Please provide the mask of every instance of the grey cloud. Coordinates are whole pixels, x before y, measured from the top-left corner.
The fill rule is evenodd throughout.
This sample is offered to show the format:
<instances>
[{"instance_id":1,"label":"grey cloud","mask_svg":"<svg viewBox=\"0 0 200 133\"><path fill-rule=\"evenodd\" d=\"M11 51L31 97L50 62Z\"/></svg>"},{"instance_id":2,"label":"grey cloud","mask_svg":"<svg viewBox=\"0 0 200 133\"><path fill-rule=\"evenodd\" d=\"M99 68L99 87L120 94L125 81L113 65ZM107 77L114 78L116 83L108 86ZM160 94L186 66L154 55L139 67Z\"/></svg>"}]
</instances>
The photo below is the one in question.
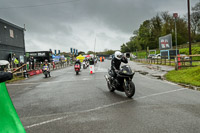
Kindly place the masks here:
<instances>
[{"instance_id":1,"label":"grey cloud","mask_svg":"<svg viewBox=\"0 0 200 133\"><path fill-rule=\"evenodd\" d=\"M174 11L181 12L179 13L183 14L187 13L186 1L180 0L134 0L82 0L69 3L52 5L48 6L43 6L31 8L19 8L1 9L1 7L21 6L32 5L36 5L48 3L56 3L52 0L33 0L35 1L27 0L8 0L6 1L0 0L0 17L18 25L23 27L23 24L26 24L26 44L28 50L33 50L35 45L35 49L40 49L42 50L52 48L68 50L69 52L69 47L76 47L81 49L85 51L89 50L93 50L94 40L96 34L98 46L96 51L106 49L120 49L120 45L128 40L134 30L138 29L140 24L145 20L151 18L161 11L171 11L170 13ZM194 5L199 0L192 0L190 5Z\"/></svg>"}]
</instances>

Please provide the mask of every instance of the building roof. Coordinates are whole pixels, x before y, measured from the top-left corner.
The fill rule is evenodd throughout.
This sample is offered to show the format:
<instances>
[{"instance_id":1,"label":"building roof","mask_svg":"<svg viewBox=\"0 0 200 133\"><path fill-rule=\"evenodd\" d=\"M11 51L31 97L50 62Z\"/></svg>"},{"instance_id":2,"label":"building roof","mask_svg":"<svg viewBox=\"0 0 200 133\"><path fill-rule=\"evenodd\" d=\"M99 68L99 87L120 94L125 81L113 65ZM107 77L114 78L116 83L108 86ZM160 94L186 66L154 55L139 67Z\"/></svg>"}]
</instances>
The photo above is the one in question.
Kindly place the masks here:
<instances>
[{"instance_id":1,"label":"building roof","mask_svg":"<svg viewBox=\"0 0 200 133\"><path fill-rule=\"evenodd\" d=\"M11 26L21 30L24 30L24 28L18 26L7 21L0 18L0 22L4 23Z\"/></svg>"}]
</instances>

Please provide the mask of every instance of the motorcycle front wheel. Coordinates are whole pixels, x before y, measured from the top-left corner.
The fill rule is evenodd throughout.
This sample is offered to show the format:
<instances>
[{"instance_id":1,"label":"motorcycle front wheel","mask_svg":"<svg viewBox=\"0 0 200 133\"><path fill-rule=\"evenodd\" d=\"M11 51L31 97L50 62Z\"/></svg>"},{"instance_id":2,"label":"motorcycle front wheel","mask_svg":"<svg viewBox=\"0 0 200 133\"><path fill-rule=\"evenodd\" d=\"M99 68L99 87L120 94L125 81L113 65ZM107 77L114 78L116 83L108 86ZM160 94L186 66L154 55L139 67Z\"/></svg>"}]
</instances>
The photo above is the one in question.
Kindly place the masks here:
<instances>
[{"instance_id":1,"label":"motorcycle front wheel","mask_svg":"<svg viewBox=\"0 0 200 133\"><path fill-rule=\"evenodd\" d=\"M115 91L115 87L114 89L108 81L107 84L107 85L110 92L114 92Z\"/></svg>"},{"instance_id":2,"label":"motorcycle front wheel","mask_svg":"<svg viewBox=\"0 0 200 133\"><path fill-rule=\"evenodd\" d=\"M128 98L132 98L134 96L135 92L135 86L133 82L131 81L124 83L124 89L125 93Z\"/></svg>"}]
</instances>

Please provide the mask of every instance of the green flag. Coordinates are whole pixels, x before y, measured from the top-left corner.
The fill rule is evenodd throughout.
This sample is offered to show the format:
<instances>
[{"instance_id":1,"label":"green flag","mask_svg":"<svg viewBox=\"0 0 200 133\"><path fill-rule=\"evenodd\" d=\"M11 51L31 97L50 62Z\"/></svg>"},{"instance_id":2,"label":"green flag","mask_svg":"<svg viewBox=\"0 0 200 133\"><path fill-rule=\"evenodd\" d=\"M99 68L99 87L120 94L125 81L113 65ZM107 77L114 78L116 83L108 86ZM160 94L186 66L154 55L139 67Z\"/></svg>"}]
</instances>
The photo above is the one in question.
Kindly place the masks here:
<instances>
[{"instance_id":1,"label":"green flag","mask_svg":"<svg viewBox=\"0 0 200 133\"><path fill-rule=\"evenodd\" d=\"M14 107L9 95L6 87L5 82L1 83L0 84L0 133L26 133L24 128L22 124Z\"/></svg>"}]
</instances>

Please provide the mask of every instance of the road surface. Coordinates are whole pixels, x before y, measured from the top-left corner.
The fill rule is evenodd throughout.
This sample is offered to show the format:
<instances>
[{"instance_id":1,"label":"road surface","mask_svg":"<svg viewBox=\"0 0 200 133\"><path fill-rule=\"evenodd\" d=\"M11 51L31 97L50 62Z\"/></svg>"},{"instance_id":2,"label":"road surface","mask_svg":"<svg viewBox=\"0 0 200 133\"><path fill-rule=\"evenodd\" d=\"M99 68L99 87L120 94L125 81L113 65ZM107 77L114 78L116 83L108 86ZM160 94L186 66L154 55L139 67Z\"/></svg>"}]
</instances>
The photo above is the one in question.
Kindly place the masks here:
<instances>
[{"instance_id":1,"label":"road surface","mask_svg":"<svg viewBox=\"0 0 200 133\"><path fill-rule=\"evenodd\" d=\"M178 133L196 133L200 132L200 92L188 89L169 82L142 75L138 73L135 74L133 81L136 87L136 93L133 99L129 99L121 92L110 93L108 90L104 76L107 72L108 67L110 67L110 61L106 60L105 62L99 63L95 66L96 73L91 75L88 69L83 70L79 75L75 75L73 67L69 67L51 72L53 77L45 79L43 75L35 76L27 80L7 85L7 87L15 107L27 133L169 133L175 132Z\"/></svg>"}]
</instances>

